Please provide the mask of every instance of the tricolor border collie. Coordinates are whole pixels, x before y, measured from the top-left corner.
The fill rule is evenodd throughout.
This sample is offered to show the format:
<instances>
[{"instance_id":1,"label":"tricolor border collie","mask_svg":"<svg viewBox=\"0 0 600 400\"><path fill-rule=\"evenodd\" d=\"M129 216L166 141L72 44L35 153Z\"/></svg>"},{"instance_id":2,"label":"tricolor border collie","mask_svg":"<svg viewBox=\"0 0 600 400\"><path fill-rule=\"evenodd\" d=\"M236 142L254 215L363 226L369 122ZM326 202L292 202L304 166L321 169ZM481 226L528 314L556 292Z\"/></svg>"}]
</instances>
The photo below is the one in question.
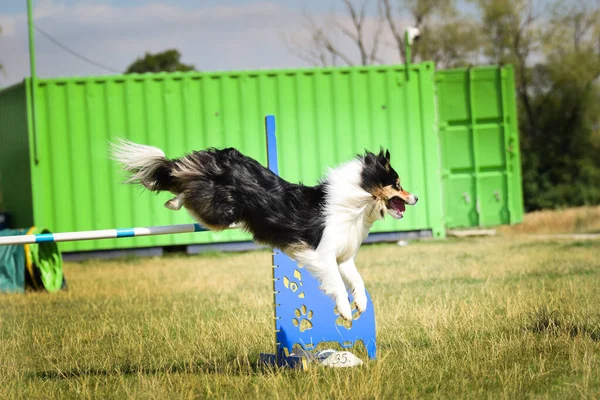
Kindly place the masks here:
<instances>
[{"instance_id":1,"label":"tricolor border collie","mask_svg":"<svg viewBox=\"0 0 600 400\"><path fill-rule=\"evenodd\" d=\"M210 230L221 230L234 226L240 227L253 235L255 242L278 248L307 269L320 282L320 289L333 299L341 316L347 320L353 319L347 289L353 294L359 312L363 312L368 305L363 281L354 263L358 250L374 222L388 214L397 219L403 218L406 204L414 205L419 199L402 188L398 175L390 163L390 152L381 150L377 155L368 151L333 169L315 186L289 183L253 159L233 148L198 150L177 159L168 159L160 149L123 140L112 145L112 158L121 164L122 168L128 175L127 183L140 184L150 191L168 191L176 196L164 204L171 210L186 209L194 219Z\"/></svg>"}]
</instances>

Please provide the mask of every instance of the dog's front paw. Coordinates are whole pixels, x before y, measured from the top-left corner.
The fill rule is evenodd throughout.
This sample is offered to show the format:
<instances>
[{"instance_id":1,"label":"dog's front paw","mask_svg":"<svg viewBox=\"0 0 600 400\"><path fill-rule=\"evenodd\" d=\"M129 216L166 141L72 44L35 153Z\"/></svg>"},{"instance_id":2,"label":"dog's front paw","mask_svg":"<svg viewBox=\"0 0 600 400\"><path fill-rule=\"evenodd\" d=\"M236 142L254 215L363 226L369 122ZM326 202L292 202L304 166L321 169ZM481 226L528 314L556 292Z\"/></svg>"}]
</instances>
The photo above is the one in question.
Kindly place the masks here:
<instances>
[{"instance_id":1,"label":"dog's front paw","mask_svg":"<svg viewBox=\"0 0 600 400\"><path fill-rule=\"evenodd\" d=\"M352 309L347 297L343 297L345 298L339 298L336 302L336 309L339 314L347 321L352 321Z\"/></svg>"},{"instance_id":2,"label":"dog's front paw","mask_svg":"<svg viewBox=\"0 0 600 400\"><path fill-rule=\"evenodd\" d=\"M362 289L358 289L353 291L353 296L356 304L357 310L361 313L363 313L367 308L367 304L368 302L365 289L363 287Z\"/></svg>"}]
</instances>

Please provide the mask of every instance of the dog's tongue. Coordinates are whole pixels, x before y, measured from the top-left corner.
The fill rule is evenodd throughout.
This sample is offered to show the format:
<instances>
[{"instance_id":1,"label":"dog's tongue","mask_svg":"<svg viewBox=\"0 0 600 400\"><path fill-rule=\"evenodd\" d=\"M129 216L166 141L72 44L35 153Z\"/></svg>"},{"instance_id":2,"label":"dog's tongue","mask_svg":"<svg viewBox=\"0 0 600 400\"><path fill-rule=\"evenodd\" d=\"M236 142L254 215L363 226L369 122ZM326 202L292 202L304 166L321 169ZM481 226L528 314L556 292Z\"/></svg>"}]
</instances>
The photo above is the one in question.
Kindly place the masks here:
<instances>
[{"instance_id":1,"label":"dog's tongue","mask_svg":"<svg viewBox=\"0 0 600 400\"><path fill-rule=\"evenodd\" d=\"M399 198L393 197L395 198L390 199L389 202L389 207L399 212L403 212L406 210L405 206L405 202Z\"/></svg>"}]
</instances>

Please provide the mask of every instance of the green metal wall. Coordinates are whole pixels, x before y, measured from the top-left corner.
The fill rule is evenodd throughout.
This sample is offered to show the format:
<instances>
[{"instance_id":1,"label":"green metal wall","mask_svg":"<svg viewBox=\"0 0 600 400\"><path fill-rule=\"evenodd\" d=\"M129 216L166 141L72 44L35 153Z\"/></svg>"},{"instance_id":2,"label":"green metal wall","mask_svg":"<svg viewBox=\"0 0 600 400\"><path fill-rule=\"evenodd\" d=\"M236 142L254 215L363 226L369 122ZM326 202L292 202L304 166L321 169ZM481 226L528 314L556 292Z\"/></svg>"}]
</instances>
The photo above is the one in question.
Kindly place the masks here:
<instances>
[{"instance_id":1,"label":"green metal wall","mask_svg":"<svg viewBox=\"0 0 600 400\"><path fill-rule=\"evenodd\" d=\"M0 93L0 211L10 211L13 225L26 228L33 225L32 198L31 193L28 130L27 92L29 87L24 84L20 84L4 89Z\"/></svg>"},{"instance_id":2,"label":"green metal wall","mask_svg":"<svg viewBox=\"0 0 600 400\"><path fill-rule=\"evenodd\" d=\"M440 147L442 156L442 175L445 221L447 227L489 226L520 222L523 216L519 146L513 70L511 66L499 67L484 67L439 71L436 75L436 86L438 98Z\"/></svg>"},{"instance_id":3,"label":"green metal wall","mask_svg":"<svg viewBox=\"0 0 600 400\"><path fill-rule=\"evenodd\" d=\"M389 219L374 226L376 232L430 229L438 236L443 235L442 197L437 133L435 127L434 67L431 62L410 66L408 73L402 66L214 73L184 73L39 80L36 95L37 141L38 165L30 161L34 217L35 222L56 232L123 227L185 223L192 220L184 211L176 212L165 209L162 204L169 198L169 194L156 195L119 183L123 177L107 156L107 143L112 138L118 136L163 148L168 156L176 157L194 148L233 146L266 165L263 116L273 113L277 118L280 173L285 179L312 184L331 166L348 160L366 148L376 150L382 145L391 148L393 166L399 172L406 188L420 197L419 206L410 209L402 221ZM112 240L74 242L62 244L63 251L75 251L246 240L250 237L236 230L219 233L186 234Z\"/></svg>"}]
</instances>

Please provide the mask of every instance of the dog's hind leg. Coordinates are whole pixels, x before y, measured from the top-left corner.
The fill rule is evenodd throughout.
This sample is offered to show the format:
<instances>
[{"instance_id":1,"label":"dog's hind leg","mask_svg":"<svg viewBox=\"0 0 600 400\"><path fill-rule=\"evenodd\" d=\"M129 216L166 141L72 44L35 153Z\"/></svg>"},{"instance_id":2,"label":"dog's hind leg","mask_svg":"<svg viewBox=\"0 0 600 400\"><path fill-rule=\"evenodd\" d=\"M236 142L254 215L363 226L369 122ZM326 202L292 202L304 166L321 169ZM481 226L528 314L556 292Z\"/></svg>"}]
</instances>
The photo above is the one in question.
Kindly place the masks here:
<instances>
[{"instance_id":1,"label":"dog's hind leg","mask_svg":"<svg viewBox=\"0 0 600 400\"><path fill-rule=\"evenodd\" d=\"M354 258L350 258L350 259L340 264L339 269L341 275L348 289L350 289L355 300L358 311L362 313L366 310L367 304L367 298L363 280L356 267L354 262Z\"/></svg>"},{"instance_id":2,"label":"dog's hind leg","mask_svg":"<svg viewBox=\"0 0 600 400\"><path fill-rule=\"evenodd\" d=\"M184 194L180 192L177 196L172 199L168 200L164 205L168 209L176 211L181 209L184 203Z\"/></svg>"}]
</instances>

